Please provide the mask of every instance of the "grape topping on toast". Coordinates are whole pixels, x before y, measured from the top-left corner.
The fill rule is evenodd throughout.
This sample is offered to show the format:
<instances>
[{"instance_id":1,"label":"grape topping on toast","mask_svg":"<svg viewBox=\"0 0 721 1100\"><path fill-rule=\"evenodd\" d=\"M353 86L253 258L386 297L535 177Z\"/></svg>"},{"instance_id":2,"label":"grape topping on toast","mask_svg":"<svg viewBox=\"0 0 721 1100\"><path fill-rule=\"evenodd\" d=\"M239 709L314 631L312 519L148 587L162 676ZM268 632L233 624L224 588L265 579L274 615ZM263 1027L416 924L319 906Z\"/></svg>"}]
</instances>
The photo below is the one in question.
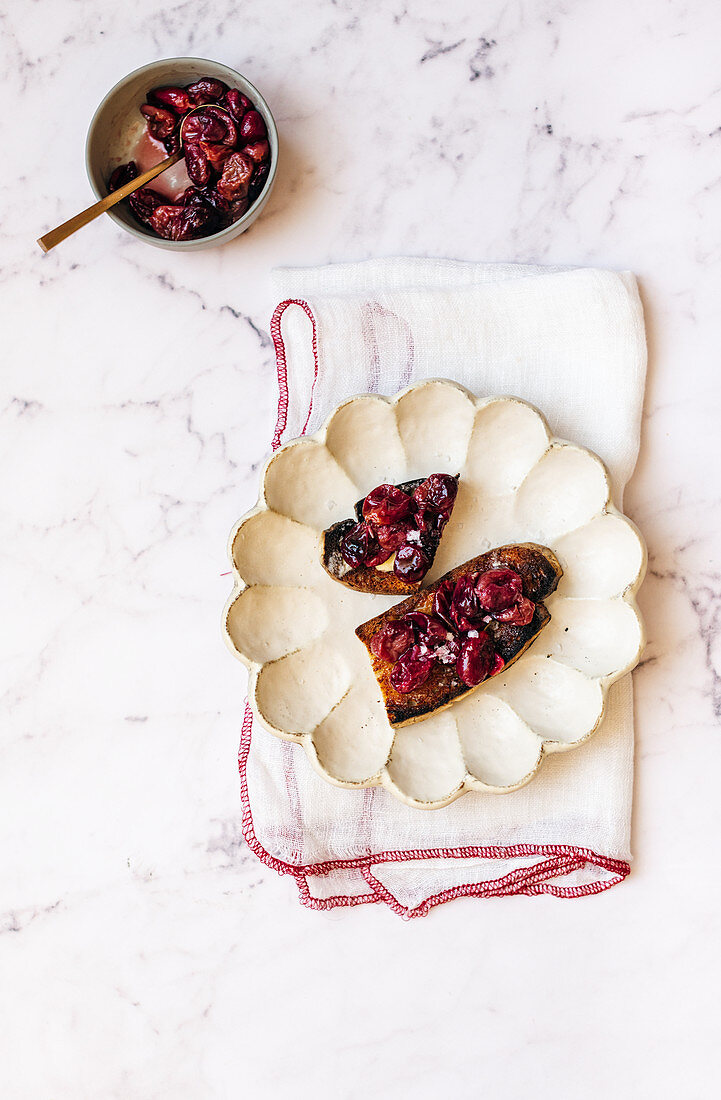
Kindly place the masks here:
<instances>
[{"instance_id":1,"label":"grape topping on toast","mask_svg":"<svg viewBox=\"0 0 721 1100\"><path fill-rule=\"evenodd\" d=\"M371 664L379 685L390 725L396 727L418 721L464 697L486 680L508 668L529 647L551 617L543 601L555 590L563 572L553 552L545 546L529 543L497 547L454 568L428 588L418 591L382 614L358 626L355 633L368 649Z\"/></svg>"},{"instance_id":2,"label":"grape topping on toast","mask_svg":"<svg viewBox=\"0 0 721 1100\"><path fill-rule=\"evenodd\" d=\"M435 473L424 479L420 478L395 485L381 484L355 505L355 517L337 522L322 533L321 557L324 568L333 578L350 587L363 592L404 596L417 591L434 560L443 531L453 509L458 487L458 477Z\"/></svg>"}]
</instances>

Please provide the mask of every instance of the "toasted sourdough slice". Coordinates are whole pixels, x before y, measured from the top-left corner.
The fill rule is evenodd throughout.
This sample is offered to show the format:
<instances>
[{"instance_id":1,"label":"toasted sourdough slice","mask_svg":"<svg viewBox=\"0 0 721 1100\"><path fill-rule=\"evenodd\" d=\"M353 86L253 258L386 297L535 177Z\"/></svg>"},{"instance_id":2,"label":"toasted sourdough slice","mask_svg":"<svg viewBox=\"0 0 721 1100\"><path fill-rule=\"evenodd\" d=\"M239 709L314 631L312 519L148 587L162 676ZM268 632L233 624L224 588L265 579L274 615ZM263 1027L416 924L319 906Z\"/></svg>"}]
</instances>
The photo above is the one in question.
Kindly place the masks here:
<instances>
[{"instance_id":1,"label":"toasted sourdough slice","mask_svg":"<svg viewBox=\"0 0 721 1100\"><path fill-rule=\"evenodd\" d=\"M423 582L423 578L416 581L407 581L397 575L392 568L393 556L382 566L349 566L341 554L340 544L345 535L363 519L363 509L364 497L355 504L355 517L337 522L323 532L321 539L321 558L323 566L330 576L351 588L373 594L385 594L403 596L417 592ZM432 566L442 535L442 531L423 534L423 548L429 560L428 569ZM397 484L396 487L410 496L426 479L419 478Z\"/></svg>"},{"instance_id":2,"label":"toasted sourdough slice","mask_svg":"<svg viewBox=\"0 0 721 1100\"><path fill-rule=\"evenodd\" d=\"M455 665L435 662L428 679L410 693L400 693L391 685L390 676L393 664L378 657L370 650L371 640L389 621L402 618L409 612L423 612L432 616L434 594L442 582L449 579L456 580L465 574L503 568L512 570L521 576L524 597L536 603L532 620L526 626L492 620L488 627L495 651L505 662L499 672L505 671L531 644L551 617L542 601L555 590L563 571L553 552L546 547L531 543L498 547L470 560L450 571L427 588L399 603L384 613L358 626L355 633L367 647L372 667L379 684L390 725L396 727L418 721L448 706L477 688L467 686L458 676Z\"/></svg>"}]
</instances>

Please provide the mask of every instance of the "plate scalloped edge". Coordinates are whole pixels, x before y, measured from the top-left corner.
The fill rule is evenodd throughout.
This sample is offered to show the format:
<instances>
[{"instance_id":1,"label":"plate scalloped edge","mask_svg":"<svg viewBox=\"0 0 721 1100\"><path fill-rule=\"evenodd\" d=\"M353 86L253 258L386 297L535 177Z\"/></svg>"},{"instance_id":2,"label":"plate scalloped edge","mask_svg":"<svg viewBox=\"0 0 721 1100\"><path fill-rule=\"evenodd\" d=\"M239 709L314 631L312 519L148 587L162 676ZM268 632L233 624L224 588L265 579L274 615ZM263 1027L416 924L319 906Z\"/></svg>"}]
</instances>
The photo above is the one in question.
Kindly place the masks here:
<instances>
[{"instance_id":1,"label":"plate scalloped edge","mask_svg":"<svg viewBox=\"0 0 721 1100\"><path fill-rule=\"evenodd\" d=\"M609 686L636 667L645 644L643 625L635 597L645 573L647 559L644 541L635 525L616 508L612 501L608 474L599 458L586 449L553 436L542 414L536 408L516 397L476 397L458 383L447 379L430 379L408 386L391 397L375 394L361 394L344 401L334 410L316 433L290 441L273 452L263 467L259 500L235 525L229 538L229 554L233 571L234 585L223 614L223 633L230 649L249 669L248 697L254 716L262 726L278 737L302 744L313 767L327 782L350 790L380 785L409 806L426 809L442 808L467 792L505 793L516 790L531 781L538 772L546 754L569 750L587 741L602 723ZM493 730L486 734L486 743L473 745L479 723L473 704L464 720L467 730L465 741L454 717L456 708L449 708L456 735L434 728L428 741L449 739L449 756L459 749L462 769L447 791L438 791L433 770L438 770L438 746L430 750L430 767L416 767L416 791L410 790L404 780L413 770L413 749L423 742L423 728L438 722L432 715L425 721L394 733L388 724L388 745L382 763L371 773L358 778L335 774L329 769L315 743L314 735L353 691L353 682L347 683L340 696L318 720L311 718L311 729L293 730L292 713L287 706L278 708L275 716L264 713L259 697L259 685L264 669L305 652L309 638L289 635L288 608L299 590L307 594L308 608L304 608L303 622L312 622L314 614L323 621L323 610L312 595L319 582L331 599L348 604L347 589L322 575L318 550L320 532L332 522L349 514L349 503L363 495L376 483L384 458L376 461L372 474L367 474L368 454L378 455L376 415L383 419L382 409L392 410L401 448L394 457L397 464L401 453L406 465L404 469L388 470L387 480L401 481L413 471L418 477L420 464L425 463L425 474L445 466L449 473L458 462L459 452L448 455L435 455L426 461L429 431L436 436L456 423L456 415L468 422L462 454L462 486L469 490L476 485L476 496L469 502L468 515L475 516L473 505L481 504L478 522L493 525L493 512L483 512L485 502L503 502L502 510L514 506L517 517L519 494L521 498L520 512L533 511L534 494L546 495L548 508L553 516L554 476L558 481L558 471L543 469L552 455L558 468L560 455L572 472L589 480L601 506L596 508L577 525L571 520L568 529L562 529L552 547L564 565L563 585L569 583L565 575L567 554L563 554L563 544L607 516L623 525L624 536L636 563L622 588L611 597L585 596L582 583L570 585L570 593L564 602L582 613L587 603L624 605L627 610L628 646L616 667L606 669L602 662L603 654L597 657L600 662L593 675L574 666L588 660L588 654L564 654L562 641L557 642L558 652L545 654L547 658L555 657L546 668L565 669L570 681L579 675L590 685L597 684L598 705L583 703L589 714L584 728L576 729L571 738L548 735L546 717L533 719L534 702L520 680L531 659L536 662L534 677L543 676L543 665L539 667L542 633L528 652L509 672L499 692L484 695L484 688L494 681L489 681L460 704L459 708L475 699L486 700L480 704L488 709L490 699L500 706L498 714L504 721L512 720L524 747L519 757L522 767L528 765L523 774L509 776L492 756ZM253 577L268 567L265 560L255 570L244 563L245 578L238 561L238 542L249 522L265 513L281 518L281 527L306 541L305 550L314 552L318 573L311 585L289 576L284 583L262 583ZM254 589L258 600L272 590L276 592L278 635L270 638L270 656L263 655L252 633L253 623L258 621L258 611L250 617L245 631L239 629L237 620L240 597ZM487 463L486 472L490 471L490 494L474 481L468 470L474 442L483 449L503 438L504 426L513 425L514 417L520 425L510 431L511 448L506 462ZM359 445L348 428L362 403L363 411L369 410L371 438L365 448ZM364 595L357 603L354 620L360 622L396 601ZM474 549L448 564L439 550L436 575L481 551ZM479 419L486 410L491 410L489 431L475 439ZM324 502L317 488L317 478L328 473L329 493ZM410 740L405 762L398 746L398 734ZM349 467L363 468L364 484L349 477ZM585 557L581 554L576 560L577 570L583 581ZM473 773L466 759L475 754L481 762ZM323 636L325 628L321 622L316 636L310 638L310 648ZM347 446L355 446L361 461L355 464ZM448 552L450 523L440 547ZM592 583L592 564L585 566L586 581ZM551 596L552 622L545 629L549 632L553 625L555 599ZM353 610L346 630L357 643L352 631ZM586 684L578 681L586 695L593 694ZM526 450L532 457L531 465L523 461ZM565 634L574 628L572 615L569 625L564 628ZM414 467L412 452L421 448ZM403 413L404 428L398 421L399 408ZM474 536L466 532L460 539L461 543ZM489 725L488 715L479 724L485 728ZM504 694L514 700L515 706L507 704ZM266 558L261 539L258 552ZM375 601L362 611L363 601ZM273 656L273 642L281 652ZM520 468L511 471L510 480L506 475L513 465ZM520 537L501 541L527 541ZM308 559L303 565L312 570L312 564ZM485 769L485 779L475 774ZM581 620L580 633L583 638L584 625ZM295 473L295 485L288 472ZM497 757L503 757L503 750L497 750ZM389 467L393 465L393 458L386 460ZM367 449L375 441L376 449ZM552 710L553 697L547 706Z\"/></svg>"}]
</instances>

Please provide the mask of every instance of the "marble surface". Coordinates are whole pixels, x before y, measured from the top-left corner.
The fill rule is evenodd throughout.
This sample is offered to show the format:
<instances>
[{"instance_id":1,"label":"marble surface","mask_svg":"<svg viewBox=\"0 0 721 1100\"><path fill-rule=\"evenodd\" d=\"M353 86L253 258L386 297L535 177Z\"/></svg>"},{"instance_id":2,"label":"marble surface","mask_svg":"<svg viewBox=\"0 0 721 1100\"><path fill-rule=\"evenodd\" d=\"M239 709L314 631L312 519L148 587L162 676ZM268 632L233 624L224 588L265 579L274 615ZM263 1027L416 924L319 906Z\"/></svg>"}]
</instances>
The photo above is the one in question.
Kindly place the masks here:
<instances>
[{"instance_id":1,"label":"marble surface","mask_svg":"<svg viewBox=\"0 0 721 1100\"><path fill-rule=\"evenodd\" d=\"M0 949L3 1095L9 1098L155 1098L437 1096L707 1097L720 1068L717 1025L721 911L718 858L721 685L720 459L718 428L721 265L721 81L717 57L721 12L714 0L513 3L247 0L177 4L68 0L42 5L14 1L2 13L5 157L2 192L2 694ZM276 403L269 322L271 267L396 254L628 267L642 280L651 358L641 458L625 502L649 542L651 572L639 596L651 641L636 680L638 742L633 871L626 883L595 899L458 901L410 924L380 908L321 915L300 908L293 884L261 866L241 843L235 762L243 695L242 672L223 647L218 622L229 587L224 544L231 525L253 500ZM83 139L94 106L119 77L153 58L189 53L227 61L261 87L279 122L283 162L268 211L250 232L222 250L177 257L142 245L105 219L43 257L33 239L91 201L83 170Z\"/></svg>"}]
</instances>

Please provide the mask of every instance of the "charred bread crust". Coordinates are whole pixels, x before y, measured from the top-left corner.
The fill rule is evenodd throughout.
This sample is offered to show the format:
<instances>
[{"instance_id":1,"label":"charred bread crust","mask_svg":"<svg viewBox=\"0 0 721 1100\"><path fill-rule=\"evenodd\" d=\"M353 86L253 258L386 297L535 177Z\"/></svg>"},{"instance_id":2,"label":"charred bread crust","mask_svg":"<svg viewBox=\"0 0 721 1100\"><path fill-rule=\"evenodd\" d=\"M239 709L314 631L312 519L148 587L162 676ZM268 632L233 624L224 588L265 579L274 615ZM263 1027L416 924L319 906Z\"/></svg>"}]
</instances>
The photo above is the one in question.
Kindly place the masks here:
<instances>
[{"instance_id":1,"label":"charred bread crust","mask_svg":"<svg viewBox=\"0 0 721 1100\"><path fill-rule=\"evenodd\" d=\"M412 723L448 706L476 689L470 688L460 680L453 665L446 665L436 662L427 681L411 693L401 695L390 684L391 664L375 656L370 649L371 639L388 621L401 618L410 611L432 612L433 597L438 584L447 579L455 579L465 574L499 568L511 568L521 576L524 596L536 603L534 618L525 626L494 622L490 625L495 649L505 660L503 672L529 647L551 617L542 601L554 591L563 573L561 566L551 550L537 544L527 543L500 547L480 555L451 570L429 587L398 603L384 613L358 626L355 633L367 648L372 667L380 687L389 722L394 727Z\"/></svg>"},{"instance_id":2,"label":"charred bread crust","mask_svg":"<svg viewBox=\"0 0 721 1100\"><path fill-rule=\"evenodd\" d=\"M406 596L416 592L421 588L422 581L412 582L405 581L397 576L393 570L383 571L369 566L350 567L343 558L340 551L340 544L344 536L363 518L362 507L365 498L361 498L354 506L355 517L340 521L324 531L321 537L321 561L328 574L348 587L368 593ZM442 535L434 533L426 537L424 545L432 565ZM426 479L419 478L410 481L399 483L396 486L409 495Z\"/></svg>"},{"instance_id":3,"label":"charred bread crust","mask_svg":"<svg viewBox=\"0 0 721 1100\"><path fill-rule=\"evenodd\" d=\"M346 563L340 552L340 543L343 538L359 521L354 518L338 522L323 532L321 540L321 560L324 568L329 575L346 586L366 593L405 596L417 592L422 582L411 583L399 578L393 570L383 571L363 565L353 568Z\"/></svg>"}]
</instances>

